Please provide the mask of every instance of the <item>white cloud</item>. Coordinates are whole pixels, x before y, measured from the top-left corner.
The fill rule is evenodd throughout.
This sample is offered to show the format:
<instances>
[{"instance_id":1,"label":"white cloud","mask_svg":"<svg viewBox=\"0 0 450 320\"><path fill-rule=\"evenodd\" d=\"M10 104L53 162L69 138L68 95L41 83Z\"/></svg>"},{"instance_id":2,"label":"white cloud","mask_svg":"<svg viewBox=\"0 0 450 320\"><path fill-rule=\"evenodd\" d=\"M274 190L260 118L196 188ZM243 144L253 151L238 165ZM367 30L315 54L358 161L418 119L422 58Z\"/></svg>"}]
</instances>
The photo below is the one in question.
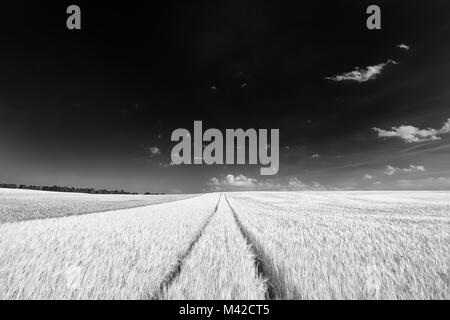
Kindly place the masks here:
<instances>
[{"instance_id":1,"label":"white cloud","mask_svg":"<svg viewBox=\"0 0 450 320\"><path fill-rule=\"evenodd\" d=\"M320 157L320 155L318 154L313 154L311 158L314 159L319 159Z\"/></svg>"},{"instance_id":2,"label":"white cloud","mask_svg":"<svg viewBox=\"0 0 450 320\"><path fill-rule=\"evenodd\" d=\"M214 177L213 178L212 177L208 183L210 185L220 185L220 182L218 178Z\"/></svg>"},{"instance_id":3,"label":"white cloud","mask_svg":"<svg viewBox=\"0 0 450 320\"><path fill-rule=\"evenodd\" d=\"M391 131L377 128L372 128L378 133L378 137L390 138L391 137L398 137L402 139L408 143L416 142L435 141L441 139L436 135L438 135L438 131L434 129L420 129L416 127L412 126L405 126L403 125L399 127L392 127Z\"/></svg>"},{"instance_id":4,"label":"white cloud","mask_svg":"<svg viewBox=\"0 0 450 320\"><path fill-rule=\"evenodd\" d=\"M410 165L409 167L405 168L394 167L390 165L388 165L384 173L389 176L391 176L397 173L408 173L419 172L423 172L425 171L425 167L421 165Z\"/></svg>"},{"instance_id":5,"label":"white cloud","mask_svg":"<svg viewBox=\"0 0 450 320\"><path fill-rule=\"evenodd\" d=\"M317 190L315 191L322 190L326 190L328 189L319 183L315 181L313 181L312 184L312 190Z\"/></svg>"},{"instance_id":6,"label":"white cloud","mask_svg":"<svg viewBox=\"0 0 450 320\"><path fill-rule=\"evenodd\" d=\"M230 185L237 186L252 186L256 183L256 179L248 178L244 175L242 175L234 176L230 174L226 176L227 183Z\"/></svg>"},{"instance_id":7,"label":"white cloud","mask_svg":"<svg viewBox=\"0 0 450 320\"><path fill-rule=\"evenodd\" d=\"M149 148L150 156L151 158L161 155L161 151L159 147L155 146Z\"/></svg>"},{"instance_id":8,"label":"white cloud","mask_svg":"<svg viewBox=\"0 0 450 320\"><path fill-rule=\"evenodd\" d=\"M442 135L450 133L450 117L443 125L441 129L435 129L431 128L425 129L420 129L416 127L409 125L404 125L397 127L392 127L391 130L385 130L374 127L373 130L377 132L379 137L386 138L397 137L403 140L407 143L433 141L440 140Z\"/></svg>"},{"instance_id":9,"label":"white cloud","mask_svg":"<svg viewBox=\"0 0 450 320\"><path fill-rule=\"evenodd\" d=\"M252 188L256 186L257 180L252 178L249 178L242 174L235 176L231 174L228 174L227 176L221 179L219 179L215 177L211 178L209 182L207 184L214 187L215 190L221 190L224 188L230 187L235 188L233 187L242 188Z\"/></svg>"},{"instance_id":10,"label":"white cloud","mask_svg":"<svg viewBox=\"0 0 450 320\"><path fill-rule=\"evenodd\" d=\"M392 64L397 64L397 62L393 60L389 60L374 66L369 66L363 69L363 68L356 67L353 71L338 75L327 77L324 79L335 81L356 81L362 83L376 78L383 70L387 65Z\"/></svg>"},{"instance_id":11,"label":"white cloud","mask_svg":"<svg viewBox=\"0 0 450 320\"><path fill-rule=\"evenodd\" d=\"M263 181L259 181L256 179L247 177L242 174L236 176L229 174L222 178L213 177L206 183L213 191L234 190L248 190L281 191L312 191L327 190L326 187L315 181L310 184L305 183L295 177L290 178L288 181L282 184L271 179Z\"/></svg>"},{"instance_id":12,"label":"white cloud","mask_svg":"<svg viewBox=\"0 0 450 320\"><path fill-rule=\"evenodd\" d=\"M385 172L384 173L389 176L390 176L394 175L397 171L397 169L392 166L388 165Z\"/></svg>"},{"instance_id":13,"label":"white cloud","mask_svg":"<svg viewBox=\"0 0 450 320\"><path fill-rule=\"evenodd\" d=\"M409 49L410 51L410 46L403 43L400 44L395 47L408 51Z\"/></svg>"},{"instance_id":14,"label":"white cloud","mask_svg":"<svg viewBox=\"0 0 450 320\"><path fill-rule=\"evenodd\" d=\"M295 178L291 178L288 183L288 187L293 189L300 190L308 190L309 188L309 186L298 179L299 178L293 177Z\"/></svg>"},{"instance_id":15,"label":"white cloud","mask_svg":"<svg viewBox=\"0 0 450 320\"><path fill-rule=\"evenodd\" d=\"M443 125L443 126L439 131L440 134L446 134L450 133L450 117Z\"/></svg>"},{"instance_id":16,"label":"white cloud","mask_svg":"<svg viewBox=\"0 0 450 320\"><path fill-rule=\"evenodd\" d=\"M369 174L365 174L364 177L364 179L370 180L373 179L373 176Z\"/></svg>"},{"instance_id":17,"label":"white cloud","mask_svg":"<svg viewBox=\"0 0 450 320\"><path fill-rule=\"evenodd\" d=\"M415 171L419 171L423 172L425 171L425 167L421 165L419 166L410 165L410 167L411 168L407 169L407 172Z\"/></svg>"}]
</instances>

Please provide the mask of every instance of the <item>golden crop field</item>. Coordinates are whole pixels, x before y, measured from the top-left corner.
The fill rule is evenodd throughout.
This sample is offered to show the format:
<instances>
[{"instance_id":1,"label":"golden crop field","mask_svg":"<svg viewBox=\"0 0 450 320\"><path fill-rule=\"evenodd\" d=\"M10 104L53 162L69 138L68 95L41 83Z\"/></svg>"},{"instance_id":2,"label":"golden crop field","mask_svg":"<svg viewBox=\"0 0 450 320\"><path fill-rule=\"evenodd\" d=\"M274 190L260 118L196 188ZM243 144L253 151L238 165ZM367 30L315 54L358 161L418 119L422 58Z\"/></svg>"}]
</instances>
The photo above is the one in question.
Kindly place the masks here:
<instances>
[{"instance_id":1,"label":"golden crop field","mask_svg":"<svg viewBox=\"0 0 450 320\"><path fill-rule=\"evenodd\" d=\"M34 214L23 195L17 195L15 201L23 203L21 216L32 215L24 221L0 220L0 299L367 299L450 299L450 192L413 192L254 192L212 193L186 199L178 198L170 202L112 211L43 219L33 219ZM46 204L43 216L53 217L52 208L60 208L59 203L50 202L47 193L33 193L33 202ZM7 215L13 194L5 198L0 191L0 215ZM68 207L75 206L67 194ZM84 212L74 208L71 212Z\"/></svg>"}]
</instances>

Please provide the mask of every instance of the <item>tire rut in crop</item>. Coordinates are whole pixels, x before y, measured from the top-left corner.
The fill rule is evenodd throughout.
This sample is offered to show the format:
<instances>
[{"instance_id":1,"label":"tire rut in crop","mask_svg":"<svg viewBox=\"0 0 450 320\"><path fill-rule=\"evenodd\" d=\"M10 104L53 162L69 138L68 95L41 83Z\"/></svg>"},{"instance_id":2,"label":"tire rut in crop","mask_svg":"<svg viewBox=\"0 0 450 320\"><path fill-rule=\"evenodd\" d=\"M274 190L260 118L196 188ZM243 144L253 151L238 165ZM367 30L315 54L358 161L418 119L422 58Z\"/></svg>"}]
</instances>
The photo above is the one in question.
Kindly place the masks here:
<instances>
[{"instance_id":1,"label":"tire rut in crop","mask_svg":"<svg viewBox=\"0 0 450 320\"><path fill-rule=\"evenodd\" d=\"M271 261L263 251L262 247L257 241L245 227L242 223L237 213L230 203L227 196L224 196L233 214L234 219L241 233L251 249L254 256L254 263L258 273L261 277L267 281L267 285L266 299L270 300L283 299L287 296L286 295L283 284L281 285L280 277L276 275L275 271L277 268L269 261Z\"/></svg>"},{"instance_id":2,"label":"tire rut in crop","mask_svg":"<svg viewBox=\"0 0 450 320\"><path fill-rule=\"evenodd\" d=\"M200 228L199 232L195 236L185 252L181 255L180 255L176 264L165 277L161 284L159 289L157 293L153 295L150 299L153 300L157 300L161 299L164 295L164 293L178 277L182 270L184 263L191 253L195 245L199 241L210 222L217 211L222 198L222 194L221 194L213 212L211 213Z\"/></svg>"}]
</instances>

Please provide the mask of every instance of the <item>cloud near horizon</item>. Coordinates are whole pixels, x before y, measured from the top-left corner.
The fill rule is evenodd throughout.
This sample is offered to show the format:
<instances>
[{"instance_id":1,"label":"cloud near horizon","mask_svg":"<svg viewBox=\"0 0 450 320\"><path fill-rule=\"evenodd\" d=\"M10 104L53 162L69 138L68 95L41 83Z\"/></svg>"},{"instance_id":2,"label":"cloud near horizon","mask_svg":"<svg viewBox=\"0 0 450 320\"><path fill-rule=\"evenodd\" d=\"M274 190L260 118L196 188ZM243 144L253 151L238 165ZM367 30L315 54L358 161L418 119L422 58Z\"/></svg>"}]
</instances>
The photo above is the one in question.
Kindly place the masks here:
<instances>
[{"instance_id":1,"label":"cloud near horizon","mask_svg":"<svg viewBox=\"0 0 450 320\"><path fill-rule=\"evenodd\" d=\"M329 189L315 181L310 184L305 183L295 177L293 177L283 184L272 180L259 181L256 179L248 177L242 174L237 175L229 174L222 178L212 177L206 184L214 191L235 191L239 190L256 191L312 191L327 190Z\"/></svg>"},{"instance_id":2,"label":"cloud near horizon","mask_svg":"<svg viewBox=\"0 0 450 320\"><path fill-rule=\"evenodd\" d=\"M421 172L425 172L425 167L421 165L410 165L409 167L405 168L394 167L390 165L388 165L383 173L389 176L391 176L397 173L404 173Z\"/></svg>"},{"instance_id":3,"label":"cloud near horizon","mask_svg":"<svg viewBox=\"0 0 450 320\"><path fill-rule=\"evenodd\" d=\"M234 188L234 187L247 189L248 188L252 188L256 186L257 180L255 179L249 178L242 174L235 176L231 174L228 174L227 176L221 179L215 177L211 178L209 182L207 184L210 186L214 187L215 190L221 190L224 188Z\"/></svg>"},{"instance_id":4,"label":"cloud near horizon","mask_svg":"<svg viewBox=\"0 0 450 320\"><path fill-rule=\"evenodd\" d=\"M375 127L372 129L377 132L379 138L388 138L397 137L403 140L407 143L414 143L440 140L442 135L450 133L450 118L443 124L442 128L438 129L431 128L425 129L420 129L414 126L408 125L402 125L398 127L392 127L391 130L386 130Z\"/></svg>"},{"instance_id":5,"label":"cloud near horizon","mask_svg":"<svg viewBox=\"0 0 450 320\"><path fill-rule=\"evenodd\" d=\"M398 63L395 61L390 59L387 61L373 66L369 66L363 69L364 68L357 67L352 71L338 75L327 77L325 79L339 82L342 81L355 81L361 83L366 82L370 80L376 79L377 76L380 75L384 68L390 64L396 65Z\"/></svg>"}]
</instances>

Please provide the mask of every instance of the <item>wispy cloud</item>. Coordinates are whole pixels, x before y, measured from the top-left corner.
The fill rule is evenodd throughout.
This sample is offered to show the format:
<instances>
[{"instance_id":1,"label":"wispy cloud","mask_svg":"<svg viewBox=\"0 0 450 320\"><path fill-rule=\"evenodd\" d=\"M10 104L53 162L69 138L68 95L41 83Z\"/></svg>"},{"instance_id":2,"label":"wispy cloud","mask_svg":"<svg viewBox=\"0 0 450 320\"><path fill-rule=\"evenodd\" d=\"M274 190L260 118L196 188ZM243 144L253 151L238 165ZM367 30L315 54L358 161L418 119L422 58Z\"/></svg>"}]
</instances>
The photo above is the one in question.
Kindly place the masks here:
<instances>
[{"instance_id":1,"label":"wispy cloud","mask_svg":"<svg viewBox=\"0 0 450 320\"><path fill-rule=\"evenodd\" d=\"M311 158L314 159L319 159L320 157L320 155L318 154L313 154Z\"/></svg>"},{"instance_id":2,"label":"wispy cloud","mask_svg":"<svg viewBox=\"0 0 450 320\"><path fill-rule=\"evenodd\" d=\"M319 183L315 181L314 181L310 184L305 183L295 177L294 177L289 180L287 187L288 190L295 191L314 191L327 190L327 188Z\"/></svg>"},{"instance_id":3,"label":"wispy cloud","mask_svg":"<svg viewBox=\"0 0 450 320\"><path fill-rule=\"evenodd\" d=\"M150 155L151 158L161 155L161 151L159 147L155 146L148 148Z\"/></svg>"},{"instance_id":4,"label":"wispy cloud","mask_svg":"<svg viewBox=\"0 0 450 320\"><path fill-rule=\"evenodd\" d=\"M168 163L164 162L159 162L158 164L159 166L164 168L168 168L175 165L174 164L173 162Z\"/></svg>"},{"instance_id":5,"label":"wispy cloud","mask_svg":"<svg viewBox=\"0 0 450 320\"><path fill-rule=\"evenodd\" d=\"M365 174L364 177L364 179L369 180L373 179L373 176L369 174Z\"/></svg>"},{"instance_id":6,"label":"wispy cloud","mask_svg":"<svg viewBox=\"0 0 450 320\"><path fill-rule=\"evenodd\" d=\"M391 176L397 173L406 173L419 172L423 172L425 171L425 167L421 165L410 165L409 167L405 168L394 167L390 165L388 165L383 173L389 176Z\"/></svg>"},{"instance_id":7,"label":"wispy cloud","mask_svg":"<svg viewBox=\"0 0 450 320\"><path fill-rule=\"evenodd\" d=\"M420 129L414 126L408 125L402 125L398 127L392 127L391 130L386 130L375 127L372 129L378 133L378 137L385 138L397 137L403 140L407 143L412 143L432 141L440 140L442 135L450 133L450 117L440 129L429 128L427 129Z\"/></svg>"},{"instance_id":8,"label":"wispy cloud","mask_svg":"<svg viewBox=\"0 0 450 320\"><path fill-rule=\"evenodd\" d=\"M399 44L395 47L408 51L409 49L410 51L410 46L403 43Z\"/></svg>"},{"instance_id":9,"label":"wispy cloud","mask_svg":"<svg viewBox=\"0 0 450 320\"><path fill-rule=\"evenodd\" d=\"M327 77L324 79L335 81L354 81L362 83L371 80L375 79L382 72L384 68L390 64L397 64L397 62L393 60L388 60L386 62L364 68L357 67L352 71L338 75Z\"/></svg>"}]
</instances>

